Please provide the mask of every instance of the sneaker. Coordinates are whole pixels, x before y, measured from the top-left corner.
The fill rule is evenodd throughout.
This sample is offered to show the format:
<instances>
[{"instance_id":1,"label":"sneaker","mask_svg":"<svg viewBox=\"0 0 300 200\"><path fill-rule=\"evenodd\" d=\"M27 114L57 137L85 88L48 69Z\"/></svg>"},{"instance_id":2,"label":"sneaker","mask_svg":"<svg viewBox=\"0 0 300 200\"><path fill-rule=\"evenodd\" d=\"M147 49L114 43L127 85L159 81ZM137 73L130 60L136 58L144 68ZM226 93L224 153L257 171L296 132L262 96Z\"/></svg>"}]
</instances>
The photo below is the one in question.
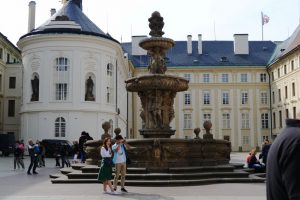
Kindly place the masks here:
<instances>
[{"instance_id":1,"label":"sneaker","mask_svg":"<svg viewBox=\"0 0 300 200\"><path fill-rule=\"evenodd\" d=\"M109 193L113 195L117 194L118 193L114 191L114 190Z\"/></svg>"},{"instance_id":2,"label":"sneaker","mask_svg":"<svg viewBox=\"0 0 300 200\"><path fill-rule=\"evenodd\" d=\"M128 192L125 188L121 188L122 193L123 192L127 192L126 193Z\"/></svg>"}]
</instances>

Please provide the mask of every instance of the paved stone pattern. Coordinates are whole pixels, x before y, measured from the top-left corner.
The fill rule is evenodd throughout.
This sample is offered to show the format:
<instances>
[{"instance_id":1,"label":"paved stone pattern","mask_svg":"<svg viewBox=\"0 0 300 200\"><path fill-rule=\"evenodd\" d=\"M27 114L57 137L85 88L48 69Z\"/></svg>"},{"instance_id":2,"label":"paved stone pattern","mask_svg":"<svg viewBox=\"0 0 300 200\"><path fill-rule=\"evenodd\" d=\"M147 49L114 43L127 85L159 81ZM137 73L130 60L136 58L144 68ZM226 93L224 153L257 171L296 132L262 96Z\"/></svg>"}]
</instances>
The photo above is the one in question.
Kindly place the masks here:
<instances>
[{"instance_id":1,"label":"paved stone pattern","mask_svg":"<svg viewBox=\"0 0 300 200\"><path fill-rule=\"evenodd\" d=\"M125 187L130 193L124 194L119 191L114 195L102 193L102 184L52 184L50 181L49 174L59 173L59 168L56 168L54 159L46 159L46 167L37 169L39 174L30 176L26 174L26 171L20 170L13 171L13 157L0 157L0 200L72 200L121 200L119 199L128 200L199 200L197 199L206 200L266 200L266 188L264 183L238 184L217 184L197 186L173 187ZM247 154L245 153L231 153L231 162L239 163L243 163ZM27 168L29 163L29 158L26 156L24 160Z\"/></svg>"}]
</instances>

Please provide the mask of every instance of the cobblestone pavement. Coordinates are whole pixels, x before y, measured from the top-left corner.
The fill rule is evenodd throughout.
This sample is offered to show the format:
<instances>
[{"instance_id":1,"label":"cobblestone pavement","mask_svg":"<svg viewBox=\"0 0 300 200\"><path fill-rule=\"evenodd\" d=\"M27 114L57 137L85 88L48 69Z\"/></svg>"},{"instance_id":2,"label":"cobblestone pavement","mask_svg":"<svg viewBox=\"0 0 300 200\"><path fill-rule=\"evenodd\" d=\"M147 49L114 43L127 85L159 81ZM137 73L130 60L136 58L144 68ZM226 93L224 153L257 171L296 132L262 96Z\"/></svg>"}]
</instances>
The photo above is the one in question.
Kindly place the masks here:
<instances>
[{"instance_id":1,"label":"cobblestone pavement","mask_svg":"<svg viewBox=\"0 0 300 200\"><path fill-rule=\"evenodd\" d=\"M261 183L241 184L217 184L197 186L173 187L125 187L130 192L125 194L120 192L114 195L106 194L102 194L102 184L52 184L50 181L49 174L57 173L59 169L55 168L54 159L46 159L46 167L37 169L39 175L27 175L26 171L20 170L13 171L13 157L0 157L0 200L70 200L83 200L121 200L119 199L128 200L194 200L198 199L205 200L266 200L265 184ZM243 163L246 155L246 153L232 153L231 158L231 162L236 163ZM29 159L27 156L24 160L27 168L29 163Z\"/></svg>"}]
</instances>

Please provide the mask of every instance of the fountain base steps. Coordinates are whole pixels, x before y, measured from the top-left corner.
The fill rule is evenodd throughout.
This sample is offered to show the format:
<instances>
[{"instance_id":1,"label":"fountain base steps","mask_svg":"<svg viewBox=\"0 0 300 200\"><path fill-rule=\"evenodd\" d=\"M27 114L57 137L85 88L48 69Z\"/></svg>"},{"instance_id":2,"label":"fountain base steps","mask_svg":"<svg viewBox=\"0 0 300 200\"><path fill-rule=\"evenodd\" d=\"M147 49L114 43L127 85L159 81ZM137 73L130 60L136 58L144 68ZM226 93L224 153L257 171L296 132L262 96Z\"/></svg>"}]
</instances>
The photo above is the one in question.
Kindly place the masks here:
<instances>
[{"instance_id":1,"label":"fountain base steps","mask_svg":"<svg viewBox=\"0 0 300 200\"><path fill-rule=\"evenodd\" d=\"M265 182L265 178L262 176L257 176L250 171L244 170L238 165L221 165L217 166L186 167L169 168L167 172L157 173L149 172L149 169L145 168L128 168L126 178L126 185L131 186L174 186L193 185L197 185L221 183L258 183ZM51 182L55 184L78 183L101 183L97 179L99 167L92 165L73 164L71 168L64 168L60 170L61 173L54 174L50 175Z\"/></svg>"}]
</instances>

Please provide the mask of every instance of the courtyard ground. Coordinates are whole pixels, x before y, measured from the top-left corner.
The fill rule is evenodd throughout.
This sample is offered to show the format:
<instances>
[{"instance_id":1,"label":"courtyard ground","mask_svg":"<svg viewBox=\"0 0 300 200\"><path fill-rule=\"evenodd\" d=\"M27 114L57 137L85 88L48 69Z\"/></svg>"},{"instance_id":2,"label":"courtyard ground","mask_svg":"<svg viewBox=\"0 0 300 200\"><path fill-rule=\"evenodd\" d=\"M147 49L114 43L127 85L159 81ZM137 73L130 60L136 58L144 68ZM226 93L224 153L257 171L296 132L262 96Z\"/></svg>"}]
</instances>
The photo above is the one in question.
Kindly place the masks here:
<instances>
[{"instance_id":1,"label":"courtyard ground","mask_svg":"<svg viewBox=\"0 0 300 200\"><path fill-rule=\"evenodd\" d=\"M46 159L46 167L37 169L39 174L30 176L26 174L26 170L13 170L13 157L0 157L0 200L72 200L109 200L119 200L121 199L128 200L194 200L198 199L205 200L266 200L266 188L264 183L236 184L217 184L196 186L174 187L125 187L130 192L126 194L119 192L115 195L105 194L102 193L102 184L52 184L49 177L49 174L57 173L60 169L55 167L55 163L54 159ZM231 162L238 163L244 163L247 153L231 153ZM27 168L29 163L29 158L26 156L24 160Z\"/></svg>"}]
</instances>

